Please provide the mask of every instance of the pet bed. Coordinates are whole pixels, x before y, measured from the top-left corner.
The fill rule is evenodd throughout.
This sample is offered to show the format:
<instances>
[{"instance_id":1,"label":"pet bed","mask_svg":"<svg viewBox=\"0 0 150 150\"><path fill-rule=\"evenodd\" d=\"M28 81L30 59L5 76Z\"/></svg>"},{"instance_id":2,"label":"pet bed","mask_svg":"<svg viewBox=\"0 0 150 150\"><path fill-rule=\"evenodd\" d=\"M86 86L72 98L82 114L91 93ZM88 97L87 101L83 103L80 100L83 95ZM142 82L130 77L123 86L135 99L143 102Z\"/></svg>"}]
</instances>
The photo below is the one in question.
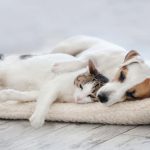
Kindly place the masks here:
<instances>
[{"instance_id":1,"label":"pet bed","mask_svg":"<svg viewBox=\"0 0 150 150\"><path fill-rule=\"evenodd\" d=\"M64 103L56 103L51 106L48 114L46 118L47 121L55 121L72 122L93 123L115 124L135 125L140 124L149 124L150 122L150 99L144 99L146 100L136 101L131 101L119 103L114 105L110 107L107 107L102 104L98 102L96 103L84 104ZM3 119L29 119L35 107L35 102L28 102L24 103L16 102L7 102L3 103L0 103L0 118Z\"/></svg>"}]
</instances>

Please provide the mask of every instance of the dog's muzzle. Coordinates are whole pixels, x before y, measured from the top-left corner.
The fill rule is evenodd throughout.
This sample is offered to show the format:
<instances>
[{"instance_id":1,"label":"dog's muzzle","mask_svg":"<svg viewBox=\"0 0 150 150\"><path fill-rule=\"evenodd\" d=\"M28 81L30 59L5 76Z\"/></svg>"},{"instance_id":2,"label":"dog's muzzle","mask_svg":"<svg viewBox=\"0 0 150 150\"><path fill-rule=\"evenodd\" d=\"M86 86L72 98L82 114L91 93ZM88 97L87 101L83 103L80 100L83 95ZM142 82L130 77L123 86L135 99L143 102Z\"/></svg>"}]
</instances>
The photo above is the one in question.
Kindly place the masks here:
<instances>
[{"instance_id":1,"label":"dog's muzzle","mask_svg":"<svg viewBox=\"0 0 150 150\"><path fill-rule=\"evenodd\" d=\"M105 103L108 102L108 94L106 93L102 93L98 95L98 98L101 103Z\"/></svg>"}]
</instances>

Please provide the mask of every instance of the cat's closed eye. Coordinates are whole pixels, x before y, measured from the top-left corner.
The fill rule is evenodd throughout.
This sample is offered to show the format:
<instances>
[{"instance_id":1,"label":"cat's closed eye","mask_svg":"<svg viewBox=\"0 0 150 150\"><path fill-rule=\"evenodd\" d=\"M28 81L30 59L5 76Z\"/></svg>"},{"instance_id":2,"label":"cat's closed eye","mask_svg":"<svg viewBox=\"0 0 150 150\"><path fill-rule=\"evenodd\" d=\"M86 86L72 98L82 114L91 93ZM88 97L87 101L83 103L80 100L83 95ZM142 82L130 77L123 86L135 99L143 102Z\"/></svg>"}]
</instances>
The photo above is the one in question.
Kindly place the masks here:
<instances>
[{"instance_id":1,"label":"cat's closed eye","mask_svg":"<svg viewBox=\"0 0 150 150\"><path fill-rule=\"evenodd\" d=\"M80 83L80 89L83 90L83 87Z\"/></svg>"},{"instance_id":2,"label":"cat's closed eye","mask_svg":"<svg viewBox=\"0 0 150 150\"><path fill-rule=\"evenodd\" d=\"M89 94L88 97L93 98L95 98L95 96L91 94Z\"/></svg>"}]
</instances>

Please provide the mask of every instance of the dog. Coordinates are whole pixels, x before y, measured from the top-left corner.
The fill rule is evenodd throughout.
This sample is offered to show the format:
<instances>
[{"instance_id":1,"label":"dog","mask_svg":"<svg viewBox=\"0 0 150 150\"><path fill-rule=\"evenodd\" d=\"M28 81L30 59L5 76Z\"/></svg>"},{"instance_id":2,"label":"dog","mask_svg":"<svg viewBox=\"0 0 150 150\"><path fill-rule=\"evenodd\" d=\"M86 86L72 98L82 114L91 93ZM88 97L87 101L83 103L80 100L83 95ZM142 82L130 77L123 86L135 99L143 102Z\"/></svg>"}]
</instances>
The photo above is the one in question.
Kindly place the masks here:
<instances>
[{"instance_id":1,"label":"dog","mask_svg":"<svg viewBox=\"0 0 150 150\"><path fill-rule=\"evenodd\" d=\"M134 50L128 51L123 48L119 46L103 40L96 38L84 36L76 36L78 37L73 37L64 41L54 48L53 53L60 52L69 54L74 55L78 58L78 61L72 61L68 63L65 62L57 63L54 68L53 72L73 71L82 68L86 66L89 59L93 60L97 66L97 68L102 71L100 72L108 78L110 82L106 84L101 88L97 91L97 96L100 102L107 106L111 106L113 104L124 101L129 100L141 100L145 98L150 98L150 69L148 65L143 60L138 52Z\"/></svg>"}]
</instances>

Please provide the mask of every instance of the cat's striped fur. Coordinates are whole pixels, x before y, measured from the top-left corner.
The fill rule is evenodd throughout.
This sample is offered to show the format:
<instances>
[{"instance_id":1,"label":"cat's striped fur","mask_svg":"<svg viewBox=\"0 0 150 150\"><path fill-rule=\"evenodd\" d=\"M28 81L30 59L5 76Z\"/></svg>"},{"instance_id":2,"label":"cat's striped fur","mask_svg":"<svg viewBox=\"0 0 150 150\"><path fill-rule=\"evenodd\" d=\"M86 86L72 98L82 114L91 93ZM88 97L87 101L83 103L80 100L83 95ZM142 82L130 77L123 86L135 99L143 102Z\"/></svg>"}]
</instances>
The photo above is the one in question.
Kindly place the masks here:
<instances>
[{"instance_id":1,"label":"cat's striped fur","mask_svg":"<svg viewBox=\"0 0 150 150\"><path fill-rule=\"evenodd\" d=\"M97 96L96 95L97 91L106 83L108 82L108 78L107 78L103 75L97 71L93 63L91 62L93 61L89 61L89 64L90 68L89 72L84 73L77 76L74 81L75 86L81 89L82 90L84 86L84 85L88 84L92 84L91 92L88 96L90 97L93 102L97 102L98 100Z\"/></svg>"}]
</instances>

